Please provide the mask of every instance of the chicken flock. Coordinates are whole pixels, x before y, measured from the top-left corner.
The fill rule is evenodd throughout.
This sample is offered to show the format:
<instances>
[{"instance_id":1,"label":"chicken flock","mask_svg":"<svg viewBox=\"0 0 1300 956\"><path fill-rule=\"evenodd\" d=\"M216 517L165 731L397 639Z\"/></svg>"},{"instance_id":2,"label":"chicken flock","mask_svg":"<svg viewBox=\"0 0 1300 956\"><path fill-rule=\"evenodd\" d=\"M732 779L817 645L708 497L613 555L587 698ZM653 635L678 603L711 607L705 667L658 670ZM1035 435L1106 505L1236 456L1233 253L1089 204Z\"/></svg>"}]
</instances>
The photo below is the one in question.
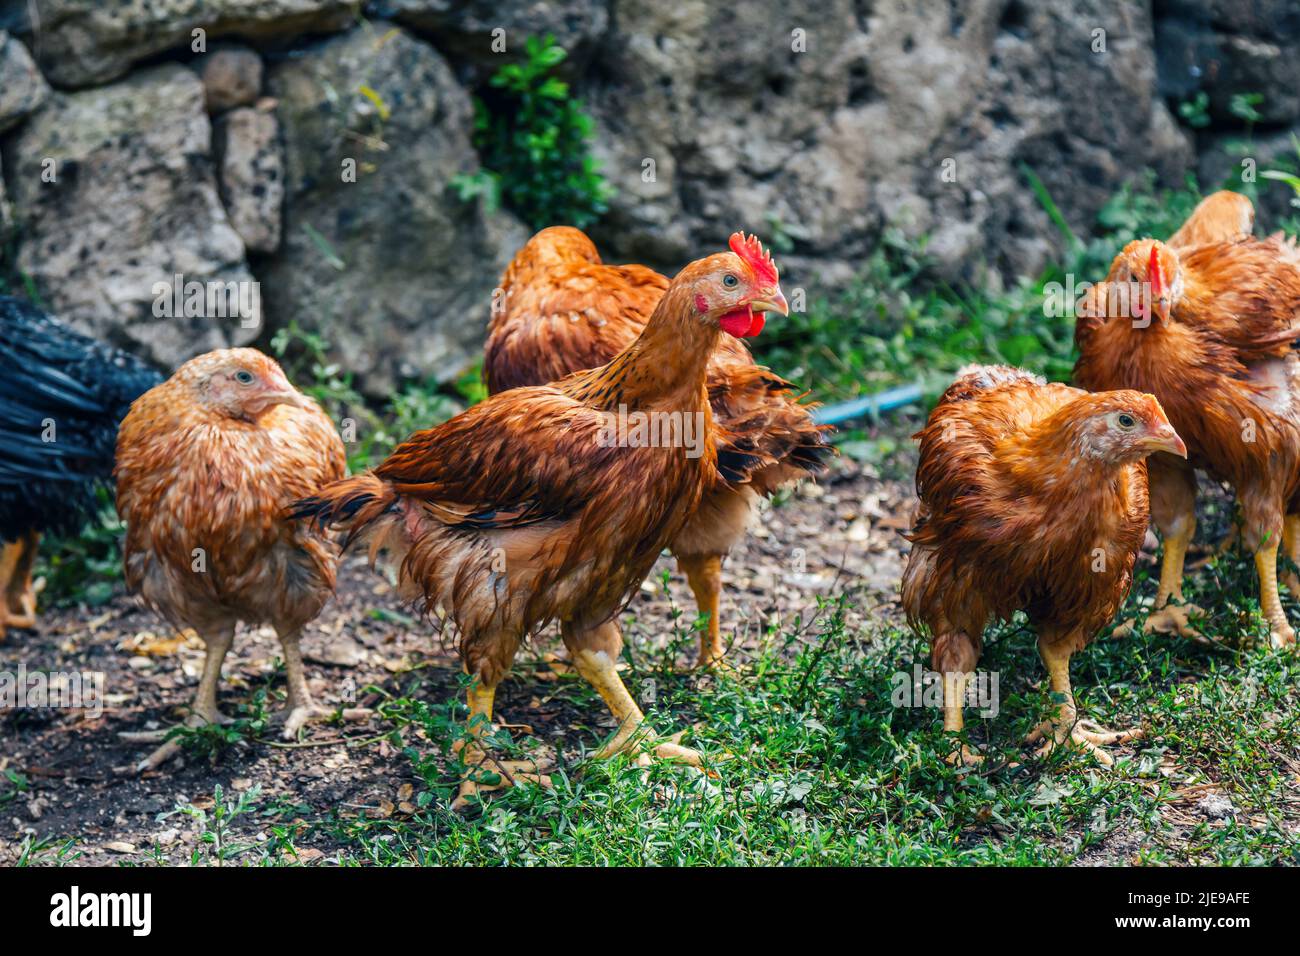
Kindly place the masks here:
<instances>
[{"instance_id":1,"label":"chicken flock","mask_svg":"<svg viewBox=\"0 0 1300 956\"><path fill-rule=\"evenodd\" d=\"M767 312L789 313L775 262L755 237L735 233L726 250L692 262L671 279L639 265L607 266L582 231L562 226L541 230L515 255L494 295L483 369L490 397L448 421L412 435L371 471L347 476L343 443L322 407L293 387L276 361L252 348L221 350L189 360L166 381L129 355L88 339L17 298L0 298L0 355L18 375L0 382L0 540L0 629L33 627L39 582L31 574L40 534L73 531L94 508L97 488L115 487L128 589L173 627L194 629L207 653L187 725L224 722L217 704L222 663L240 625L271 625L282 646L287 686L282 733L294 739L313 718L369 716L316 703L306 683L299 637L333 594L341 553L357 545L396 582L400 596L453 630L469 688L458 809L499 786L548 781L542 767L490 754L494 694L524 640L555 623L575 669L600 695L619 725L595 757L627 752L707 769L707 756L650 726L616 670L623 642L617 620L664 549L672 550L696 597L702 621L698 666L728 666L718 610L725 558L750 526L760 499L824 469L834 449L810 402L789 382L754 362L744 340L762 332ZM1150 520L1165 541L1159 588L1145 628L1192 634L1201 611L1182 600L1183 560L1195 529L1196 469L1232 485L1241 509L1241 541L1256 555L1262 609L1276 647L1296 642L1279 599L1278 558L1300 559L1300 252L1284 237L1255 238L1253 210L1245 197L1223 192L1208 197L1173 236L1130 243L1077 307L1075 388L1013 368L972 366L959 372L920 432L916 517L900 596L910 624L929 636L933 669L942 675L949 762L979 762L963 733L964 684L977 666L985 628L1022 610L1033 626L1056 704L1030 739L1081 748L1109 765L1108 746L1140 736L1141 728L1107 731L1077 713L1068 661L1114 618L1127 597ZM175 728L123 737L160 744L136 766L156 771L181 749Z\"/></svg>"}]
</instances>

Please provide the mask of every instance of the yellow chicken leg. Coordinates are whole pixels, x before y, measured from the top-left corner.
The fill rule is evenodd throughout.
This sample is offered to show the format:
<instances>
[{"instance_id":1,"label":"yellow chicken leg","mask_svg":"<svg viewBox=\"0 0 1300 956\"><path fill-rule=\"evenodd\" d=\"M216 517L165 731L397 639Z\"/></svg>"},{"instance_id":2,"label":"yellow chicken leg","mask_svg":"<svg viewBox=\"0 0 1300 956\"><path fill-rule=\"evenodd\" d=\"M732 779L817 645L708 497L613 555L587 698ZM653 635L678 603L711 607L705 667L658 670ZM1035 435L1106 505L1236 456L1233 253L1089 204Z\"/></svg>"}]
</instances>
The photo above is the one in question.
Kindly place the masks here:
<instances>
[{"instance_id":1,"label":"yellow chicken leg","mask_svg":"<svg viewBox=\"0 0 1300 956\"><path fill-rule=\"evenodd\" d=\"M40 535L35 532L29 532L12 545L13 555L7 573L3 578L4 612L9 627L32 628L36 623L36 600L44 581L33 584L32 573L39 546Z\"/></svg>"},{"instance_id":2,"label":"yellow chicken leg","mask_svg":"<svg viewBox=\"0 0 1300 956\"><path fill-rule=\"evenodd\" d=\"M1183 636L1197 636L1198 632L1190 623L1190 617L1204 615L1203 609L1184 601L1182 588L1183 584L1185 557L1195 530L1195 520L1192 516L1181 533L1165 536L1160 581L1153 611L1148 617L1144 626L1144 633L1177 633Z\"/></svg>"},{"instance_id":3,"label":"yellow chicken leg","mask_svg":"<svg viewBox=\"0 0 1300 956\"><path fill-rule=\"evenodd\" d=\"M455 748L466 768L457 796L450 807L455 811L462 811L473 805L473 798L479 794L509 787L521 782L534 782L548 789L551 785L550 777L540 772L540 767L535 761L525 760L518 761L500 760L490 757L479 742L491 729L495 688L477 683L467 691L467 701L470 713L467 726L473 739L457 742Z\"/></svg>"},{"instance_id":4,"label":"yellow chicken leg","mask_svg":"<svg viewBox=\"0 0 1300 956\"><path fill-rule=\"evenodd\" d=\"M316 703L306 681L306 673L300 647L301 628L286 628L278 633L283 652L288 692L282 731L283 739L295 740L302 729L308 722L333 718L338 713L344 721L354 721L368 719L372 713L368 708L344 708L340 711L333 708Z\"/></svg>"},{"instance_id":5,"label":"yellow chicken leg","mask_svg":"<svg viewBox=\"0 0 1300 956\"><path fill-rule=\"evenodd\" d=\"M1100 747L1141 738L1141 728L1113 732L1087 720L1079 720L1073 695L1069 673L1069 661L1076 642L1067 637L1055 640L1039 638L1040 655L1048 672L1050 688L1053 694L1062 698L1055 715L1039 724L1026 738L1027 743L1044 740L1036 755L1045 756L1068 741L1089 753L1100 763L1108 767L1113 765L1113 757Z\"/></svg>"},{"instance_id":6,"label":"yellow chicken leg","mask_svg":"<svg viewBox=\"0 0 1300 956\"><path fill-rule=\"evenodd\" d=\"M0 602L7 595L10 582L17 562L19 545L15 542L6 542L0 541ZM9 618L7 607L7 603L0 603L0 640L4 637Z\"/></svg>"},{"instance_id":7,"label":"yellow chicken leg","mask_svg":"<svg viewBox=\"0 0 1300 956\"><path fill-rule=\"evenodd\" d=\"M1260 603L1263 614L1270 626L1271 644L1275 649L1295 644L1295 632L1288 621L1282 606L1278 588L1277 573L1277 561L1278 549L1275 544L1272 548L1262 548L1256 553L1255 560L1260 583Z\"/></svg>"},{"instance_id":8,"label":"yellow chicken leg","mask_svg":"<svg viewBox=\"0 0 1300 956\"><path fill-rule=\"evenodd\" d=\"M230 719L218 709L217 691L223 662L234 640L235 628L233 624L208 628L201 633L205 644L205 656L203 670L185 726L194 728L209 724L228 723ZM136 765L137 773L155 770L181 752L183 745L180 738L166 739L175 728L165 728L157 731L125 732L118 735L121 740L140 743L164 740L161 745Z\"/></svg>"},{"instance_id":9,"label":"yellow chicken leg","mask_svg":"<svg viewBox=\"0 0 1300 956\"><path fill-rule=\"evenodd\" d=\"M613 738L605 744L592 756L596 759L605 759L633 748L640 742L653 740L654 736L646 725L644 715L631 696L616 670L613 659L604 651L584 649L574 655L574 663L580 674L596 689L619 722L619 727ZM696 767L702 767L703 757L698 751L681 745L672 738L649 745L649 749L657 758Z\"/></svg>"},{"instance_id":10,"label":"yellow chicken leg","mask_svg":"<svg viewBox=\"0 0 1300 956\"><path fill-rule=\"evenodd\" d=\"M944 732L960 735L964 728L964 710L966 674L959 672L943 674L944 706ZM953 765L975 766L983 762L984 757L971 749L964 742L959 749L955 749L945 757L946 762Z\"/></svg>"},{"instance_id":11,"label":"yellow chicken leg","mask_svg":"<svg viewBox=\"0 0 1300 956\"><path fill-rule=\"evenodd\" d=\"M723 664L725 652L720 634L719 609L722 580L722 559L720 555L691 556L678 555L678 566L686 575L697 602L699 612L708 614L707 629L700 634L697 667L705 668Z\"/></svg>"},{"instance_id":12,"label":"yellow chicken leg","mask_svg":"<svg viewBox=\"0 0 1300 956\"><path fill-rule=\"evenodd\" d=\"M1285 515L1283 529L1283 552L1289 559L1291 563L1300 566L1300 514ZM1293 597L1300 598L1300 575L1288 568L1282 577L1282 583L1287 586Z\"/></svg>"}]
</instances>

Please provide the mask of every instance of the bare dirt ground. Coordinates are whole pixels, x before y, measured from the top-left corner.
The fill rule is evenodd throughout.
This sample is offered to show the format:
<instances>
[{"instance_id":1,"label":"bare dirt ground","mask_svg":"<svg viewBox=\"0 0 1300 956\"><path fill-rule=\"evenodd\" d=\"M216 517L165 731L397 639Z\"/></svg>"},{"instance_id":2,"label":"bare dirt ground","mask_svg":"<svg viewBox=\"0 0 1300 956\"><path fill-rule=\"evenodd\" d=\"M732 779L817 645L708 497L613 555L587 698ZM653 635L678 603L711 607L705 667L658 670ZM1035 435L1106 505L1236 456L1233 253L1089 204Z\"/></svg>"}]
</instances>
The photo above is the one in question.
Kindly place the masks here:
<instances>
[{"instance_id":1,"label":"bare dirt ground","mask_svg":"<svg viewBox=\"0 0 1300 956\"><path fill-rule=\"evenodd\" d=\"M0 648L0 671L95 672L103 674L103 711L96 718L75 709L27 708L0 715L0 782L6 771L23 775L29 787L0 801L0 865L17 862L25 839L78 840L78 864L114 864L133 861L187 862L197 837L185 816L158 817L181 803L210 808L215 784L234 794L260 784L263 799L298 806L307 818L331 811L406 814L414 778L409 760L383 736L391 728L374 723L311 724L299 742L284 742L274 729L225 751L215 764L202 757L182 757L143 777L130 769L150 746L119 740L118 733L166 727L182 718L202 668L202 644L195 638L175 643L161 621L121 592L99 608L70 608L44 613L36 631L12 631ZM814 614L819 595L855 593L858 615L891 614L907 545L899 535L911 513L911 483L876 478L873 471L842 459L819 485L804 485L786 501L764 510L759 526L728 561L722 616L733 654L743 656L774 615L784 622ZM455 652L395 600L387 583L352 556L345 561L337 597L307 631L303 643L313 692L321 702L370 704L379 699L367 686L439 701L456 692L459 667ZM537 736L564 750L594 743L612 729L603 712L580 712L547 694L555 676L542 655L561 648L553 632L524 648L497 698L497 720L527 721ZM221 695L222 710L233 715L270 681L278 692L284 684L275 674L279 647L270 631L244 628L226 660ZM693 618L695 602L667 556L630 608L633 640L666 641L668 636L647 631L669 619L670 602ZM330 852L327 842L313 847L310 838L298 845L308 859ZM675 572L666 594L658 571Z\"/></svg>"}]
</instances>

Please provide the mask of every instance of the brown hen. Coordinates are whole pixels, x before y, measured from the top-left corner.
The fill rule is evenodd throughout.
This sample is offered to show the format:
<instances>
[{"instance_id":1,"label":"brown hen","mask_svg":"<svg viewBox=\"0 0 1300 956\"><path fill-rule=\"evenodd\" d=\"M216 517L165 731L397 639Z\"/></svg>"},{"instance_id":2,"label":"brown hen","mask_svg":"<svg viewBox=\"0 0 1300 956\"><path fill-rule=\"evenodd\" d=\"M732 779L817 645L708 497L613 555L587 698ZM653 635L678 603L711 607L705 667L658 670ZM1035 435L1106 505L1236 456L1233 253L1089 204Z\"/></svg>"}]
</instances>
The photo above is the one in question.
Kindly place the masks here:
<instances>
[{"instance_id":1,"label":"brown hen","mask_svg":"<svg viewBox=\"0 0 1300 956\"><path fill-rule=\"evenodd\" d=\"M1070 739L1108 765L1112 758L1098 746L1132 738L1135 733L1107 731L1078 720L1069 677L1069 659L1116 613L1131 586L1132 570L1149 519L1144 458L1154 451L1186 453L1155 398L1131 390L1091 394L1007 367L968 367L947 390L922 428L916 484L920 503L902 586L902 601L912 627L930 630L933 669L943 675L945 731L961 732L966 681L978 662L985 627L1022 609L1039 632L1038 646L1054 693L1064 698L1058 712L1035 730L1030 739L1043 738L1046 751ZM972 764L981 758L963 744L948 759Z\"/></svg>"},{"instance_id":2,"label":"brown hen","mask_svg":"<svg viewBox=\"0 0 1300 956\"><path fill-rule=\"evenodd\" d=\"M722 330L745 335L759 324L754 312L786 309L775 268L756 241L733 236L731 251L689 264L670 284L639 337L606 365L546 385L502 391L440 426L415 434L372 472L336 483L299 505L296 513L345 530L349 540L369 538L372 557L386 552L397 564L401 592L430 610L441 607L459 631L459 649L470 683L470 740L461 753L469 772L455 804L462 808L475 793L521 779L543 779L526 761L489 761L479 741L491 721L494 694L525 637L556 620L579 673L597 689L619 722L618 733L597 752L601 757L624 751L648 735L643 716L614 669L623 644L616 616L704 495L722 483L706 387L706 368ZM681 437L688 428L703 437L695 447L679 441L646 441L632 418ZM671 740L651 748L661 758L700 765L700 754ZM485 779L474 769L485 763L495 774Z\"/></svg>"},{"instance_id":3,"label":"brown hen","mask_svg":"<svg viewBox=\"0 0 1300 956\"><path fill-rule=\"evenodd\" d=\"M574 227L550 227L539 232L519 252L504 273L494 304L485 353L484 373L490 392L555 381L570 373L606 363L638 338L670 280L643 265L605 265L590 238ZM819 472L831 450L824 437L830 426L818 426L790 383L755 363L747 346L737 338L723 336L706 368L709 398L718 433L719 466L728 481L706 495L694 515L669 544L689 582L708 627L700 634L699 666L721 663L724 657L719 612L723 559L748 529L759 498L803 476Z\"/></svg>"},{"instance_id":4,"label":"brown hen","mask_svg":"<svg viewBox=\"0 0 1300 956\"><path fill-rule=\"evenodd\" d=\"M1075 332L1080 355L1073 374L1077 384L1088 389L1135 388L1155 394L1189 447L1189 461L1158 455L1150 460L1152 516L1165 541L1160 583L1148 629L1194 634L1189 617L1201 612L1182 599L1183 562L1195 529L1196 467L1233 486L1241 509L1243 542L1254 554L1261 587L1260 603L1275 645L1294 643L1294 632L1281 606L1277 582L1277 550L1282 539L1293 560L1300 558L1300 365L1292 348L1300 335L1300 262L1292 245L1278 236L1259 240L1245 232L1244 197L1202 205L1175 237L1220 236L1224 239L1179 249L1152 239L1131 242L1114 261L1106 281L1091 289L1081 304ZM1234 216L1207 217L1216 209L1235 210Z\"/></svg>"},{"instance_id":5,"label":"brown hen","mask_svg":"<svg viewBox=\"0 0 1300 956\"><path fill-rule=\"evenodd\" d=\"M137 398L120 426L116 452L117 509L127 526L124 550L125 577L129 589L176 628L193 627L206 645L205 663L188 722L191 726L225 721L216 704L222 661L232 644L238 622L273 625L283 648L289 690L284 735L292 738L307 720L333 713L315 703L306 683L299 643L302 628L316 617L335 587L337 548L325 535L285 516L286 505L345 475L345 449L329 418L316 403L293 388L276 361L251 348L215 351L185 362L171 378ZM155 768L180 749L173 738L140 763L140 769Z\"/></svg>"}]
</instances>

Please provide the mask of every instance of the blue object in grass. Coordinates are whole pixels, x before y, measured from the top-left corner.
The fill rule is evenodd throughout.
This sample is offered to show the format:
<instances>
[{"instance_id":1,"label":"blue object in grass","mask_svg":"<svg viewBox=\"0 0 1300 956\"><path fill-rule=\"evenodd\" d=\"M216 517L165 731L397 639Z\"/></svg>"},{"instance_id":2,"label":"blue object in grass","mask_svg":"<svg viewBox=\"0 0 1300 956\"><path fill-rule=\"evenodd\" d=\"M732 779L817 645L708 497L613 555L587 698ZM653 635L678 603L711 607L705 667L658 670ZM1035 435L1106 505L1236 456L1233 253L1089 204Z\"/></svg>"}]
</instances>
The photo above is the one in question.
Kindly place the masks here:
<instances>
[{"instance_id":1,"label":"blue object in grass","mask_svg":"<svg viewBox=\"0 0 1300 956\"><path fill-rule=\"evenodd\" d=\"M813 417L818 423L835 425L866 416L876 418L883 412L890 411L920 401L923 396L923 390L920 382L906 385L897 386L878 393L849 401L821 407L814 410Z\"/></svg>"}]
</instances>

